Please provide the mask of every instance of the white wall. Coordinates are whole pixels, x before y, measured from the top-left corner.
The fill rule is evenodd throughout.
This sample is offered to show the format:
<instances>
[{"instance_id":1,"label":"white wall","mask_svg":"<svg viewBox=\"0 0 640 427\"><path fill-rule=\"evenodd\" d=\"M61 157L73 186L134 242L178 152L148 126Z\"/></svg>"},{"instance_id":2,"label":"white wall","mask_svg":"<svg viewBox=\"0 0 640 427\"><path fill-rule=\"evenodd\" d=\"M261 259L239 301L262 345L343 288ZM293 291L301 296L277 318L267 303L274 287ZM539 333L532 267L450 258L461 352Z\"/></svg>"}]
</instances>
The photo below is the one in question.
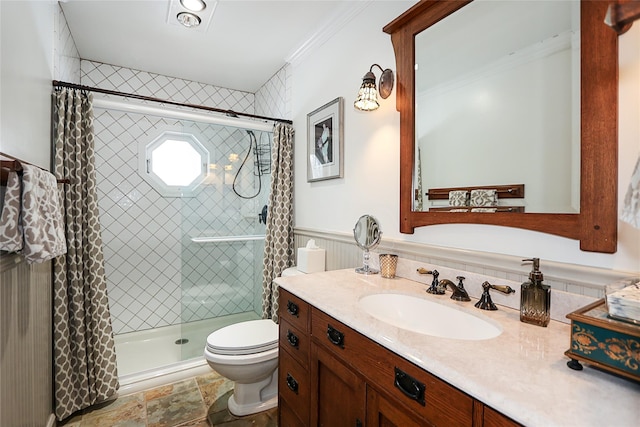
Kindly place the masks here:
<instances>
[{"instance_id":1,"label":"white wall","mask_svg":"<svg viewBox=\"0 0 640 427\"><path fill-rule=\"evenodd\" d=\"M373 63L395 69L395 58L389 35L382 32L382 27L408 8L414 2L392 2L374 1L337 34L311 54L292 64L292 114L296 132L295 171L295 223L297 227L350 233L359 216L365 213L373 214L380 220L384 237L432 245L542 259L594 267L635 272L640 272L640 231L623 223L619 223L618 250L616 254L599 254L580 251L578 241L520 229L469 224L457 225L442 225L418 228L412 236L399 233L399 114L395 108L395 89L389 99L382 101L380 110L368 113L355 111L352 105L362 77ZM636 23L630 32L620 37L619 205L621 205L635 161L640 153L640 24ZM306 182L306 114L338 96L345 97L344 178L310 183Z\"/></svg>"},{"instance_id":2,"label":"white wall","mask_svg":"<svg viewBox=\"0 0 640 427\"><path fill-rule=\"evenodd\" d=\"M1 27L1 46L0 83L1 87L0 132L0 151L49 169L50 164L51 82L53 78L54 62L54 20L56 16L57 3L51 0L34 2L16 1L0 1Z\"/></svg>"}]
</instances>

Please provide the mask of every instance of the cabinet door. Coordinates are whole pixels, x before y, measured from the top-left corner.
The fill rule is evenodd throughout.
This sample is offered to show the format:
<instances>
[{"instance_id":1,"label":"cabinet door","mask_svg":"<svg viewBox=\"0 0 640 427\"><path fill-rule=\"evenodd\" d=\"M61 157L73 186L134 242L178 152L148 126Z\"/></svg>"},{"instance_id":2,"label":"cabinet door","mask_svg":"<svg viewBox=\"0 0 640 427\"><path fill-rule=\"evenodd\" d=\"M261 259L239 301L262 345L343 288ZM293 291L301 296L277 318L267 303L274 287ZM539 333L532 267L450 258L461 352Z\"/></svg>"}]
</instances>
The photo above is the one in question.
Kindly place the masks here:
<instances>
[{"instance_id":1,"label":"cabinet door","mask_svg":"<svg viewBox=\"0 0 640 427\"><path fill-rule=\"evenodd\" d=\"M364 380L357 375L326 350L312 342L311 347L311 425L322 427L355 427L364 425L366 398L366 388Z\"/></svg>"},{"instance_id":2,"label":"cabinet door","mask_svg":"<svg viewBox=\"0 0 640 427\"><path fill-rule=\"evenodd\" d=\"M419 420L417 414L410 412L397 402L387 398L370 387L367 387L367 414L366 423L367 427L415 427L430 426L432 425L423 420Z\"/></svg>"}]
</instances>

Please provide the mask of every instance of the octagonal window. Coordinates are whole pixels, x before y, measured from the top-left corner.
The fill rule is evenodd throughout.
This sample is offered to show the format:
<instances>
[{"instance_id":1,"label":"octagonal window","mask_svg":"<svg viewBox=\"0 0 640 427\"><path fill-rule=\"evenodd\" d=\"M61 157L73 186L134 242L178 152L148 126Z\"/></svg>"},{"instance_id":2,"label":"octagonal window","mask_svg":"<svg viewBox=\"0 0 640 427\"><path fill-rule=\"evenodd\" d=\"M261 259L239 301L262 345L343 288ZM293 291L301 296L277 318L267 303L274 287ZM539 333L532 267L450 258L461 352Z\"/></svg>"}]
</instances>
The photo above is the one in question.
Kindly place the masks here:
<instances>
[{"instance_id":1,"label":"octagonal window","mask_svg":"<svg viewBox=\"0 0 640 427\"><path fill-rule=\"evenodd\" d=\"M144 168L149 182L162 194L166 196L189 196L198 185L207 177L208 171L209 155L208 151L193 134L165 131L145 147L145 161Z\"/></svg>"}]
</instances>

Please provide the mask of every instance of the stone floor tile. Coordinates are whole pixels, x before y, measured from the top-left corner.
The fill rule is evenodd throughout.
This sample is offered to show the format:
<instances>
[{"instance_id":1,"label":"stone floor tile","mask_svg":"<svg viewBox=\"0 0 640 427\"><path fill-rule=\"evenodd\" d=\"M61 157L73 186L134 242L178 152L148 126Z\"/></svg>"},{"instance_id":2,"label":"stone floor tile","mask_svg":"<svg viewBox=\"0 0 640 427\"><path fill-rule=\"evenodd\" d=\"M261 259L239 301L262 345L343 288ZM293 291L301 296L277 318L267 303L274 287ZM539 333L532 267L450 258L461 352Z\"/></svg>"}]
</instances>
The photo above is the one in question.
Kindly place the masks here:
<instances>
[{"instance_id":1,"label":"stone floor tile","mask_svg":"<svg viewBox=\"0 0 640 427\"><path fill-rule=\"evenodd\" d=\"M146 427L146 417L145 406L142 402L137 404L120 407L111 411L87 414L80 422L79 427Z\"/></svg>"},{"instance_id":2,"label":"stone floor tile","mask_svg":"<svg viewBox=\"0 0 640 427\"><path fill-rule=\"evenodd\" d=\"M148 401L162 397L177 393L181 393L189 390L197 388L197 383L194 378L178 382L148 390L143 392L144 400Z\"/></svg>"},{"instance_id":3,"label":"stone floor tile","mask_svg":"<svg viewBox=\"0 0 640 427\"><path fill-rule=\"evenodd\" d=\"M218 399L214 404L210 406L207 417L210 425L213 427L243 427L247 426L260 427L277 427L277 407L267 411L242 417L237 417L230 413L227 407L227 402L232 393L232 389Z\"/></svg>"},{"instance_id":4,"label":"stone floor tile","mask_svg":"<svg viewBox=\"0 0 640 427\"><path fill-rule=\"evenodd\" d=\"M233 382L223 377L219 377L202 383L198 380L199 388L206 406L208 408L215 404L220 398L220 397L233 390L234 384ZM225 408L226 406L227 397L224 401Z\"/></svg>"},{"instance_id":5,"label":"stone floor tile","mask_svg":"<svg viewBox=\"0 0 640 427\"><path fill-rule=\"evenodd\" d=\"M213 370L211 370L210 373L198 376L196 379L198 385L201 385L216 381L220 378L223 378L220 374Z\"/></svg>"},{"instance_id":6,"label":"stone floor tile","mask_svg":"<svg viewBox=\"0 0 640 427\"><path fill-rule=\"evenodd\" d=\"M173 427L193 420L197 420L206 417L206 409L202 398L200 392L197 387L183 392L170 394L159 398L147 401L147 417L148 427Z\"/></svg>"},{"instance_id":7,"label":"stone floor tile","mask_svg":"<svg viewBox=\"0 0 640 427\"><path fill-rule=\"evenodd\" d=\"M210 427L210 425L207 420L206 418L205 418L197 420L188 422L174 427Z\"/></svg>"},{"instance_id":8,"label":"stone floor tile","mask_svg":"<svg viewBox=\"0 0 640 427\"><path fill-rule=\"evenodd\" d=\"M93 406L83 411L82 419L82 426L95 424L87 424L88 420L95 418L100 418L106 415L113 416L118 415L135 417L142 416L144 419L144 403L141 392L135 394L119 397L112 401L96 405Z\"/></svg>"}]
</instances>

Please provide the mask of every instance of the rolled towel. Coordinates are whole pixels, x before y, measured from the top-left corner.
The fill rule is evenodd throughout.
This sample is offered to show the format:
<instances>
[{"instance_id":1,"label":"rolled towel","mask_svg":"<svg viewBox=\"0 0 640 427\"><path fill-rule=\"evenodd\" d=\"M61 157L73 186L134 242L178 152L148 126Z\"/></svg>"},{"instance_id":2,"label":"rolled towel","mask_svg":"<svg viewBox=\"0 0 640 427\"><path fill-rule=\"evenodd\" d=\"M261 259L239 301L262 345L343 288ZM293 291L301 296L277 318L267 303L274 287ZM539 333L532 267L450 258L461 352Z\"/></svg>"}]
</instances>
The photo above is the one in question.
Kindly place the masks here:
<instances>
[{"instance_id":1,"label":"rolled towel","mask_svg":"<svg viewBox=\"0 0 640 427\"><path fill-rule=\"evenodd\" d=\"M473 208L472 207L471 212L476 212L491 213L495 213L497 210L497 208Z\"/></svg>"},{"instance_id":2,"label":"rolled towel","mask_svg":"<svg viewBox=\"0 0 640 427\"><path fill-rule=\"evenodd\" d=\"M462 209L451 209L446 212L469 212L469 210L468 209L464 209L460 208Z\"/></svg>"},{"instance_id":3,"label":"rolled towel","mask_svg":"<svg viewBox=\"0 0 640 427\"><path fill-rule=\"evenodd\" d=\"M24 244L23 253L28 263L40 263L66 253L67 249L64 225L60 204L56 178L50 173L37 167L29 165L23 165L23 187L21 216L24 233Z\"/></svg>"},{"instance_id":4,"label":"rolled towel","mask_svg":"<svg viewBox=\"0 0 640 427\"><path fill-rule=\"evenodd\" d=\"M625 222L630 224L636 228L640 228L640 156L637 161L625 196L622 210L620 214L620 219Z\"/></svg>"},{"instance_id":5,"label":"rolled towel","mask_svg":"<svg viewBox=\"0 0 640 427\"><path fill-rule=\"evenodd\" d=\"M6 190L4 198L4 203L0 217L0 250L12 252L20 251L23 247L23 231L20 214L21 208L21 181L16 171L11 171L8 173Z\"/></svg>"},{"instance_id":6,"label":"rolled towel","mask_svg":"<svg viewBox=\"0 0 640 427\"><path fill-rule=\"evenodd\" d=\"M498 202L497 191L496 189L475 189L471 190L470 197L470 202L471 206L480 207L486 207L497 206Z\"/></svg>"},{"instance_id":7,"label":"rolled towel","mask_svg":"<svg viewBox=\"0 0 640 427\"><path fill-rule=\"evenodd\" d=\"M464 190L455 190L449 192L449 206L468 206L469 192Z\"/></svg>"}]
</instances>

